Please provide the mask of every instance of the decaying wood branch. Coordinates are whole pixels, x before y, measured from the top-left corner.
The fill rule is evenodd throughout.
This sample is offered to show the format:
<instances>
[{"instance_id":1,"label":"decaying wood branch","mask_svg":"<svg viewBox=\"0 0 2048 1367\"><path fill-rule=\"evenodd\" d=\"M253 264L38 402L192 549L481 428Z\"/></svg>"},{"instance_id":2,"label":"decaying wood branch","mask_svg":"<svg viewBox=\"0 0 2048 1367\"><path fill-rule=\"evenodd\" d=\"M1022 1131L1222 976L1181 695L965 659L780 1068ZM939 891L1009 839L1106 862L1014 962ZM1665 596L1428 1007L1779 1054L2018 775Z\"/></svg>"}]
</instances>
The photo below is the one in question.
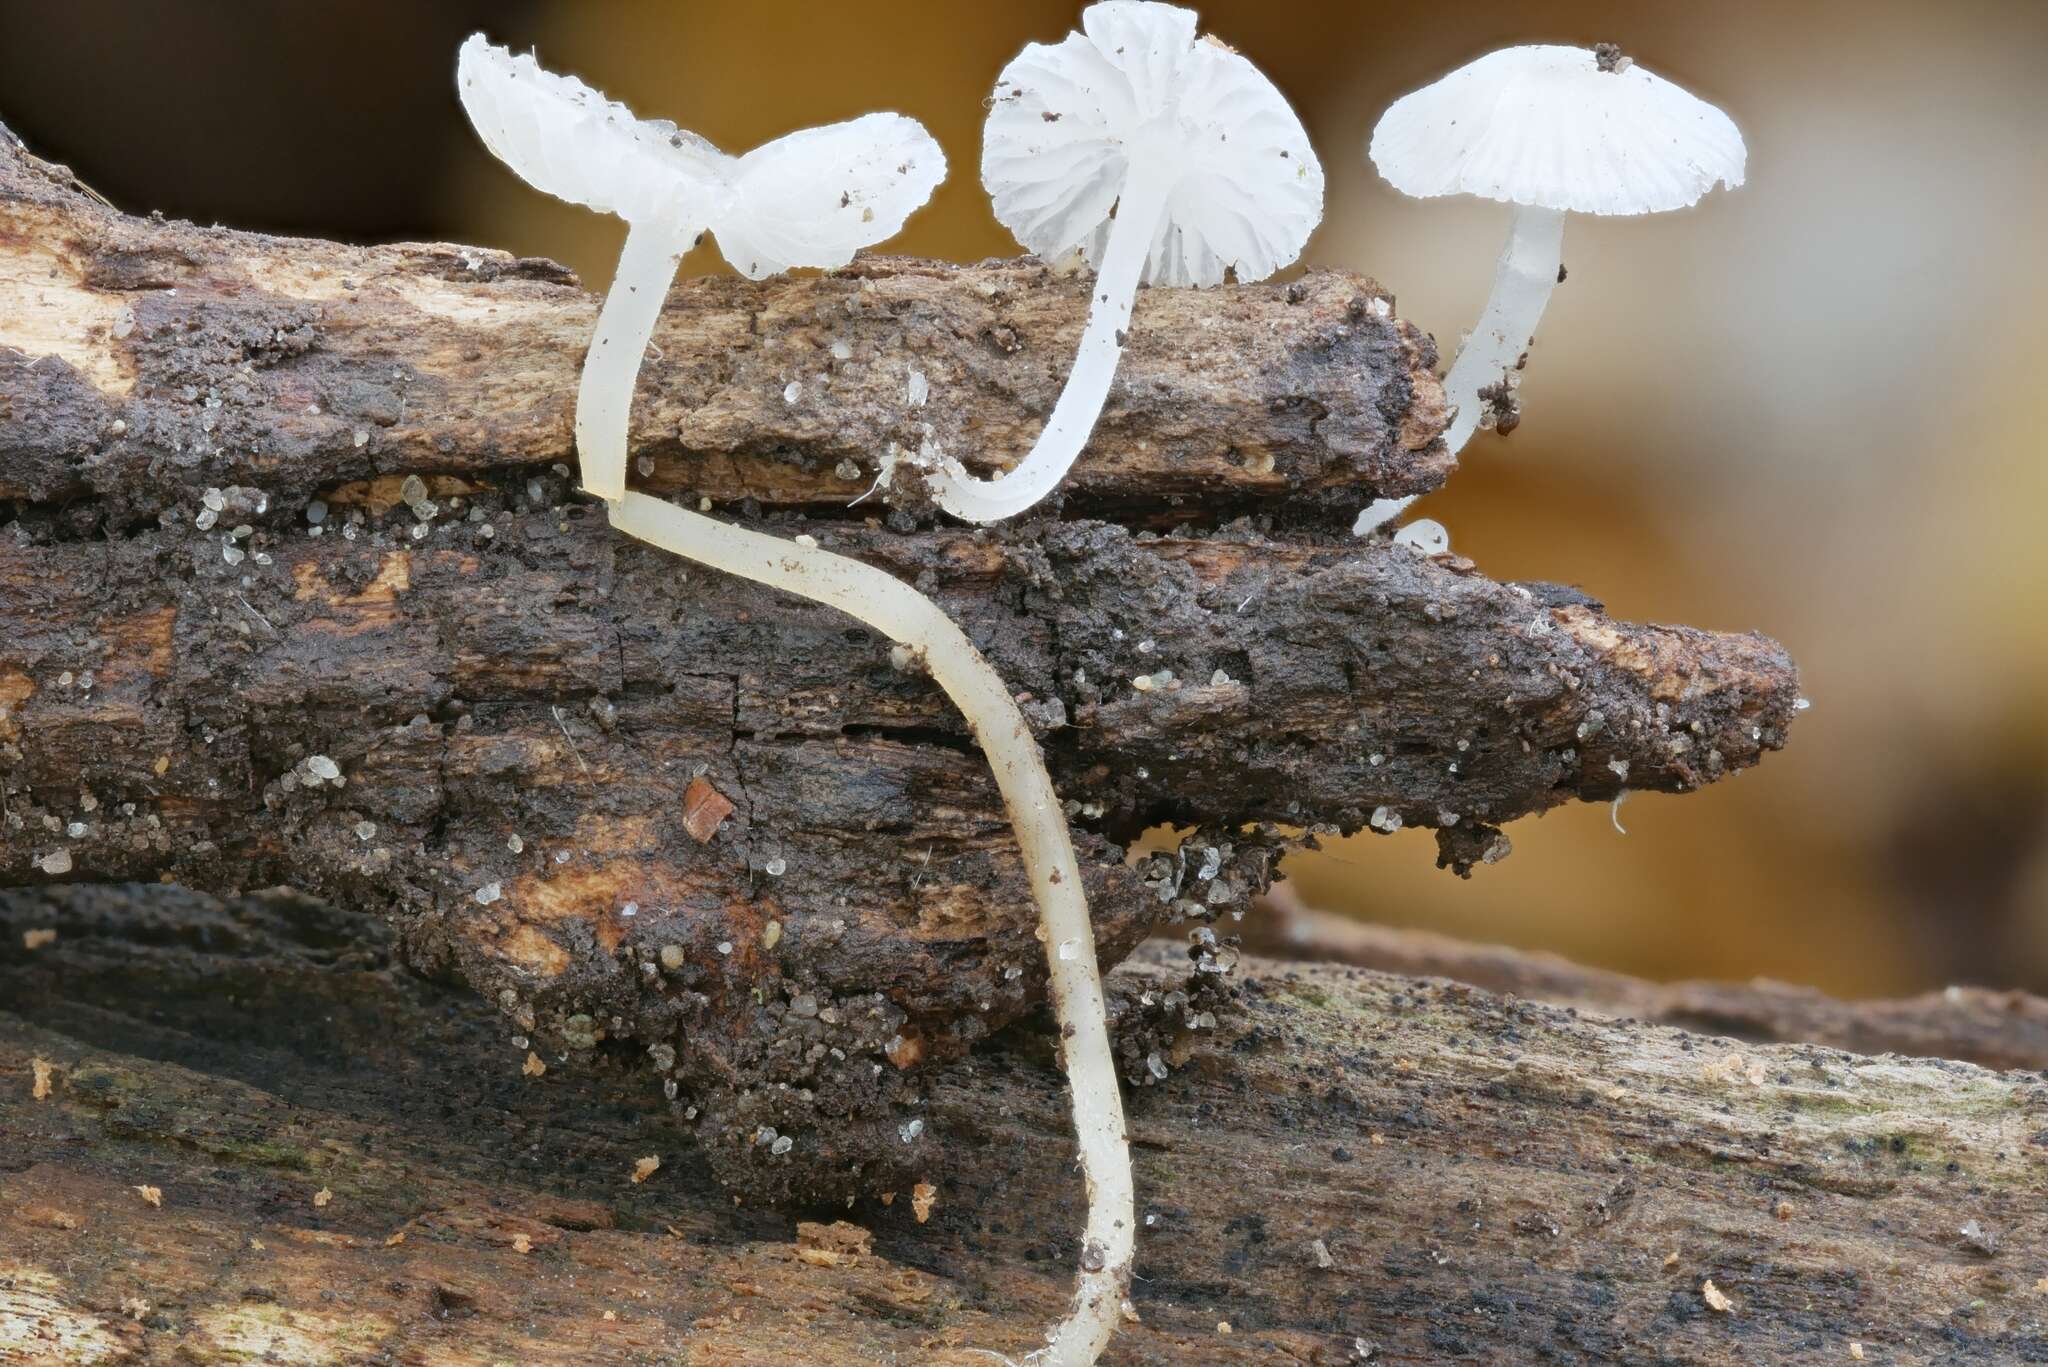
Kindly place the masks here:
<instances>
[{"instance_id":1,"label":"decaying wood branch","mask_svg":"<svg viewBox=\"0 0 2048 1367\"><path fill-rule=\"evenodd\" d=\"M637 1040L683 1106L700 1105L725 1172L763 1194L865 1192L896 1147L892 1108L922 1085L911 1065L955 1057L1041 999L1042 952L996 790L957 715L887 644L821 607L699 571L618 536L568 482L573 376L595 304L553 268L453 247L347 248L122 217L0 137L0 497L13 501L0 576L0 883L158 878L220 893L281 882L395 919L411 963L460 975L546 1041ZM1130 355L1064 514L983 533L857 504L885 450L935 441L971 462L1026 448L1084 314L1083 289L1027 261L960 267L889 261L809 280L687 282L671 296L634 425L648 487L723 501L725 514L874 561L935 594L1027 702L1078 833L1104 953L1122 955L1153 923L1233 912L1267 884L1275 855L1303 832L1428 825L1461 873L1506 851L1500 823L1565 801L1697 787L1785 743L1797 678L1767 639L1614 622L1573 590L1488 582L1468 562L1348 539L1347 512L1367 497L1430 488L1446 471L1432 347L1358 277L1148 296ZM753 1141L764 1127L819 1133L804 1166L762 1170ZM1161 822L1194 828L1179 854L1127 863L1128 846Z\"/></svg>"},{"instance_id":2,"label":"decaying wood branch","mask_svg":"<svg viewBox=\"0 0 2048 1367\"><path fill-rule=\"evenodd\" d=\"M642 1083L594 1050L546 1051L542 1073L489 1007L392 970L379 923L287 899L213 900L173 889L66 888L0 894L0 1330L47 1362L365 1361L987 1363L973 1348L1021 1357L1064 1295L1078 1213L1060 1081L1037 1027L1012 1029L974 1059L927 1070L895 1195L813 1213L816 1229L733 1200L706 1178L692 1126L641 1114ZM1884 1363L2010 1364L2047 1354L2048 1090L2037 1075L1812 1047L1753 1046L1349 968L1247 962L1245 988L1209 997L1214 1028L1170 1029L1132 993L1179 991L1187 965L1149 954L1120 970L1123 1040L1162 1065L1130 1098L1144 1228L1133 1292L1138 1313L1104 1361L1121 1364L1552 1362L1811 1363Z\"/></svg>"}]
</instances>

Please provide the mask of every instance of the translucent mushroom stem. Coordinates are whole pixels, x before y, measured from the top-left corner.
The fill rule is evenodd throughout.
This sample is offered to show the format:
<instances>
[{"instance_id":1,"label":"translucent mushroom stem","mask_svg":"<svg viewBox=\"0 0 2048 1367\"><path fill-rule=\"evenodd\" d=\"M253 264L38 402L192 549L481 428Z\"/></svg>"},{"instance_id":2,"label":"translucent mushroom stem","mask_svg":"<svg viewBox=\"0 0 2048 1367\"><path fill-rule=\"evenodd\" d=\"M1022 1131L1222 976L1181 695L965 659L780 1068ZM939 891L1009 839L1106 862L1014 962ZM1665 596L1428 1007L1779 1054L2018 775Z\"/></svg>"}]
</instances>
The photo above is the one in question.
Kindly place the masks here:
<instances>
[{"instance_id":1,"label":"translucent mushroom stem","mask_svg":"<svg viewBox=\"0 0 2048 1367\"><path fill-rule=\"evenodd\" d=\"M583 484L588 493L614 501L625 493L629 420L640 365L680 260L701 230L668 224L631 224L610 290L603 305L581 376L575 420L575 432Z\"/></svg>"},{"instance_id":2,"label":"translucent mushroom stem","mask_svg":"<svg viewBox=\"0 0 2048 1367\"><path fill-rule=\"evenodd\" d=\"M1039 1361L1064 1367L1092 1364L1118 1326L1134 1248L1134 1191L1120 1092L1107 1030L1104 997L1086 899L1064 814L1035 741L1005 682L937 605L893 575L854 559L720 522L650 496L628 493L608 506L612 523L621 531L685 558L837 608L921 655L929 672L966 718L987 757L1009 813L1039 912L1050 974L1050 994L1061 1033L1088 1206L1076 1300Z\"/></svg>"},{"instance_id":3,"label":"translucent mushroom stem","mask_svg":"<svg viewBox=\"0 0 2048 1367\"><path fill-rule=\"evenodd\" d=\"M1460 451L1478 427L1484 410L1479 391L1504 379L1527 349L1559 277L1564 211L1518 204L1515 209L1508 238L1499 258L1492 290L1479 322L1463 345L1445 380L1446 401L1457 409L1444 439L1453 455ZM1415 498L1377 500L1360 515L1353 532L1362 536L1401 514Z\"/></svg>"},{"instance_id":4,"label":"translucent mushroom stem","mask_svg":"<svg viewBox=\"0 0 2048 1367\"><path fill-rule=\"evenodd\" d=\"M1501 382L1525 354L1556 283L1560 267L1564 211L1518 204L1515 209L1508 239L1498 260L1493 289L1478 324L1464 344L1445 379L1446 400L1457 409L1446 439L1453 454L1459 451L1479 425L1483 407L1479 390Z\"/></svg>"},{"instance_id":5,"label":"translucent mushroom stem","mask_svg":"<svg viewBox=\"0 0 2048 1367\"><path fill-rule=\"evenodd\" d=\"M930 478L934 496L944 511L969 522L988 523L1016 515L1037 504L1056 488L1082 451L1101 412L1120 361L1140 279L1174 183L1174 176L1151 159L1135 158L1120 195L1110 234L1094 283L1089 316L1067 380L1040 435L1027 455L1010 472L992 480L977 479L952 460Z\"/></svg>"}]
</instances>

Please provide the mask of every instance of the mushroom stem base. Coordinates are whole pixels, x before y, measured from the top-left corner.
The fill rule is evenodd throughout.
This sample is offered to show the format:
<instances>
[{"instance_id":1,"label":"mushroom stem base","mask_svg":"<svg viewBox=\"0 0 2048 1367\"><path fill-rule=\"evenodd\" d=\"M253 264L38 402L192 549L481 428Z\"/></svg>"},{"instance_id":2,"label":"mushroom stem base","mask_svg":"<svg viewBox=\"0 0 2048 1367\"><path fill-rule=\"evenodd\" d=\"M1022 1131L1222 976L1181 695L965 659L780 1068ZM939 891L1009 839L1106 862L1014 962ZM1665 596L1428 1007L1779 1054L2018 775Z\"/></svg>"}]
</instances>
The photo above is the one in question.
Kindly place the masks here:
<instances>
[{"instance_id":1,"label":"mushroom stem base","mask_svg":"<svg viewBox=\"0 0 2048 1367\"><path fill-rule=\"evenodd\" d=\"M944 511L969 522L989 523L1020 514L1050 495L1077 459L1093 431L1118 368L1134 309L1135 295L1173 185L1173 178L1156 166L1138 158L1123 189L1093 288L1088 319L1067 379L1051 413L1032 448L1012 471L993 481L974 478L954 460L932 477L933 494Z\"/></svg>"},{"instance_id":2,"label":"mushroom stem base","mask_svg":"<svg viewBox=\"0 0 2048 1367\"><path fill-rule=\"evenodd\" d=\"M1477 430L1485 409L1479 393L1518 369L1560 275L1564 211L1520 204L1515 209L1509 235L1498 260L1493 288L1479 321L1464 344L1445 379L1445 401L1456 410L1444 441L1455 455ZM1397 517L1415 501L1413 497L1377 500L1361 513L1354 526L1354 535L1365 535Z\"/></svg>"}]
</instances>

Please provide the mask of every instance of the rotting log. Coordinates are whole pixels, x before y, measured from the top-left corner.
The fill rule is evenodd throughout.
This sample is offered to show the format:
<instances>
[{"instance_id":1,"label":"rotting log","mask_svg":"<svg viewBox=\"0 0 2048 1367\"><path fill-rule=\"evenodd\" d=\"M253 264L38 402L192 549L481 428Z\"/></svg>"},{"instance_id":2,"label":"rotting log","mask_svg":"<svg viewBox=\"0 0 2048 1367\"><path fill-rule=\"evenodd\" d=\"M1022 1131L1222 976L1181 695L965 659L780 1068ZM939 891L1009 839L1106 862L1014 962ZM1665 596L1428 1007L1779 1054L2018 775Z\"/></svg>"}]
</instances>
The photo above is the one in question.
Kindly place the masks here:
<instances>
[{"instance_id":1,"label":"rotting log","mask_svg":"<svg viewBox=\"0 0 2048 1367\"><path fill-rule=\"evenodd\" d=\"M1036 1019L1010 1029L974 1057L926 1070L901 1187L847 1206L779 1216L709 1182L691 1125L643 1111L641 1078L600 1051L548 1052L540 1072L488 1005L398 970L382 923L289 897L216 900L179 890L65 887L0 893L0 1333L15 1362L512 1361L532 1364L989 1362L970 1348L1022 1357L1066 1292L1079 1214L1061 1082ZM1214 1028L1164 1030L1138 994L1178 990L1188 965L1148 950L1114 973L1121 1040L1160 1055L1164 1074L1129 1095L1143 1229L1132 1295L1138 1312L1104 1358L1109 1365L1481 1362L1795 1364L1873 1362L2011 1365L2048 1356L2048 1084L1960 1063L1735 1042L1343 966L1245 961L1243 986L1212 997Z\"/></svg>"},{"instance_id":2,"label":"rotting log","mask_svg":"<svg viewBox=\"0 0 2048 1367\"><path fill-rule=\"evenodd\" d=\"M897 1161L897 1111L923 1085L913 1065L957 1057L1042 998L1043 956L1000 802L960 718L881 641L821 607L703 572L618 536L568 482L573 377L595 304L554 268L458 247L344 248L121 216L0 135L0 498L11 500L0 581L0 884L156 878L219 893L281 883L393 918L409 963L471 983L535 1038L569 1046L635 1040L680 1111L697 1107L722 1173L756 1195L853 1195ZM1572 589L1488 582L1466 561L1348 539L1345 515L1363 499L1431 488L1447 470L1433 348L1359 277L1147 295L1112 403L1064 507L996 532L937 526L918 509L852 507L886 449L935 442L971 461L1026 447L1086 309L1083 288L1029 261L967 267L875 260L834 275L768 282L688 281L672 293L639 396L634 464L649 488L719 501L723 514L872 560L934 594L1024 699L1075 823L1105 958L1119 958L1159 919L1205 919L1241 909L1291 841L1398 822L1438 828L1443 861L1463 873L1507 850L1500 823L1565 801L1698 787L1784 744L1797 675L1765 638L1618 623ZM1192 828L1178 853L1129 862L1125 851L1155 825ZM755 1139L767 1129L809 1135L801 1161L773 1165ZM912 367L930 381L922 407L903 388Z\"/></svg>"}]
</instances>

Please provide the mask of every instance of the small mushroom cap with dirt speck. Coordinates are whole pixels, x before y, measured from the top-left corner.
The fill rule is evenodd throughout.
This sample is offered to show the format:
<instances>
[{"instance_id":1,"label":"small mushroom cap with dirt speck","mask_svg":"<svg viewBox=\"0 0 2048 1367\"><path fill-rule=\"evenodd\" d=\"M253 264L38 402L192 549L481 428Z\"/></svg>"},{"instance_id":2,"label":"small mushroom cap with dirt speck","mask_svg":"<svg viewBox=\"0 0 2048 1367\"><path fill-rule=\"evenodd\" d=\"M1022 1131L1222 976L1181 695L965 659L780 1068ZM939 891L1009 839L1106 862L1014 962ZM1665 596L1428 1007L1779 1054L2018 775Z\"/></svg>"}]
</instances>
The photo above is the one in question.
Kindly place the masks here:
<instances>
[{"instance_id":1,"label":"small mushroom cap with dirt speck","mask_svg":"<svg viewBox=\"0 0 2048 1367\"><path fill-rule=\"evenodd\" d=\"M1215 285L1233 268L1239 280L1260 280L1296 259L1321 217L1325 176L1300 121L1278 89L1248 60L1217 42L1199 39L1194 11L1147 0L1105 0L1082 11L1082 30L1055 44L1030 44L1001 74L984 132L982 175L998 217L1026 248L1051 261L1079 247L1091 265L1100 266L1130 164L1138 156L1170 159L1176 183L1154 235L1142 279L1158 285Z\"/></svg>"},{"instance_id":2,"label":"small mushroom cap with dirt speck","mask_svg":"<svg viewBox=\"0 0 2048 1367\"><path fill-rule=\"evenodd\" d=\"M1601 50L1561 45L1501 48L1390 105L1371 135L1370 157L1381 175L1400 192L1418 198L1462 193L1561 211L1629 216L1693 205L1718 183L1734 189L1745 180L1746 150L1740 132L1726 113L1603 46Z\"/></svg>"}]
</instances>

